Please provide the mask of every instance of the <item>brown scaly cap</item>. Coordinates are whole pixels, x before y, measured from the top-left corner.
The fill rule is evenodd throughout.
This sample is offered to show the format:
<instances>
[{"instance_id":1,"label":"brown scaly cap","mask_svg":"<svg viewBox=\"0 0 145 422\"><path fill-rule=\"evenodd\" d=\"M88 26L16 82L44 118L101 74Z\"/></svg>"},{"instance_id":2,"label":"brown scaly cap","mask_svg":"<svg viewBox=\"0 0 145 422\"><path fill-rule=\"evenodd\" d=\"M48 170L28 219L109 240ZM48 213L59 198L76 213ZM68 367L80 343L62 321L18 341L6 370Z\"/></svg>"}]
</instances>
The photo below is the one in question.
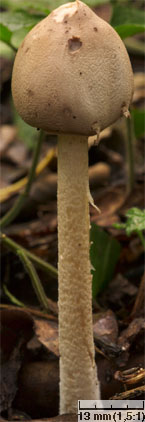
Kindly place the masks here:
<instances>
[{"instance_id":1,"label":"brown scaly cap","mask_svg":"<svg viewBox=\"0 0 145 422\"><path fill-rule=\"evenodd\" d=\"M17 111L26 122L32 126L41 128L49 133L65 133L80 134L90 136L110 125L122 115L126 113L131 102L133 91L133 73L127 52L122 41L114 29L107 23L96 15L90 8L80 1L76 1L62 6L55 10L47 17L34 27L25 38L18 51L14 64L12 82L12 93Z\"/></svg>"}]
</instances>

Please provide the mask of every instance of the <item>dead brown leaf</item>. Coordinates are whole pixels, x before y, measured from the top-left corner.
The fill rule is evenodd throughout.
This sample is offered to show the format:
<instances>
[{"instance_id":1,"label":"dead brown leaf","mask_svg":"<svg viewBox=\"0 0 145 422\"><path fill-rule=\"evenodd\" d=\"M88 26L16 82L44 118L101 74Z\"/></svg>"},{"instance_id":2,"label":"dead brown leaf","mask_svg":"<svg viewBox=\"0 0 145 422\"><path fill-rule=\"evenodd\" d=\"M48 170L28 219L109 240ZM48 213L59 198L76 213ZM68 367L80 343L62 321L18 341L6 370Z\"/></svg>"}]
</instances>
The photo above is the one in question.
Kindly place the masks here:
<instances>
[{"instance_id":1,"label":"dead brown leaf","mask_svg":"<svg viewBox=\"0 0 145 422\"><path fill-rule=\"evenodd\" d=\"M145 370L142 368L136 367L138 368L132 368L128 370L122 371L116 371L115 375L114 373L114 378L118 380L124 384L128 385L129 384L135 384L140 383L145 380Z\"/></svg>"},{"instance_id":2,"label":"dead brown leaf","mask_svg":"<svg viewBox=\"0 0 145 422\"><path fill-rule=\"evenodd\" d=\"M142 338L143 341L143 337L145 330L145 319L143 318L135 318L121 334L118 340L118 344L123 346L126 349L124 350L128 350L132 344L136 339L139 333ZM142 332L142 337L141 335Z\"/></svg>"},{"instance_id":3,"label":"dead brown leaf","mask_svg":"<svg viewBox=\"0 0 145 422\"><path fill-rule=\"evenodd\" d=\"M144 399L145 390L145 386L141 386L130 390L128 390L124 392L116 394L112 397L111 396L110 400L127 400L140 399L142 396Z\"/></svg>"},{"instance_id":4,"label":"dead brown leaf","mask_svg":"<svg viewBox=\"0 0 145 422\"><path fill-rule=\"evenodd\" d=\"M20 349L19 351L20 345L20 343L13 351L8 361L2 363L1 368L1 388L0 399L1 397L0 404L0 412L2 412L11 408L12 403L16 394L17 388L17 379L19 370L21 366Z\"/></svg>"},{"instance_id":5,"label":"dead brown leaf","mask_svg":"<svg viewBox=\"0 0 145 422\"><path fill-rule=\"evenodd\" d=\"M14 139L15 139L16 133L17 132L15 127L11 125L2 125L0 129L0 158L2 157L11 143L13 143Z\"/></svg>"},{"instance_id":6,"label":"dead brown leaf","mask_svg":"<svg viewBox=\"0 0 145 422\"><path fill-rule=\"evenodd\" d=\"M95 204L101 210L101 214L98 214L95 209L91 207L91 221L93 221L97 224L101 226L108 227L110 223L110 218L111 220L111 224L117 220L116 214L125 201L125 197L126 195L124 187L115 187L115 186L111 188L106 187L108 188L99 189L98 193L92 194Z\"/></svg>"},{"instance_id":7,"label":"dead brown leaf","mask_svg":"<svg viewBox=\"0 0 145 422\"><path fill-rule=\"evenodd\" d=\"M48 350L52 352L57 356L59 356L58 339L58 325L56 321L49 321L37 319L35 317L34 326L35 333L41 343Z\"/></svg>"},{"instance_id":8,"label":"dead brown leaf","mask_svg":"<svg viewBox=\"0 0 145 422\"><path fill-rule=\"evenodd\" d=\"M113 306L114 304L117 309L121 307L125 308L124 307L126 302L128 302L128 299L133 297L136 295L137 291L137 287L135 286L130 282L122 275L118 273L114 279L109 283L109 286L104 293L105 298L107 299L107 303L109 302L111 307L112 304Z\"/></svg>"},{"instance_id":9,"label":"dead brown leaf","mask_svg":"<svg viewBox=\"0 0 145 422\"><path fill-rule=\"evenodd\" d=\"M17 180L23 176L24 176L25 172L25 170L22 166L21 168L19 167L14 166L12 163L5 162L3 161L5 160L1 161L1 178L3 182L4 185L4 182L6 186L9 185ZM4 204L3 205L4 207Z\"/></svg>"},{"instance_id":10,"label":"dead brown leaf","mask_svg":"<svg viewBox=\"0 0 145 422\"><path fill-rule=\"evenodd\" d=\"M15 408L24 411L29 415L34 418L39 417L53 416L58 414L59 410L59 364L58 359L50 358L47 360L44 359L40 361L34 359L27 363L24 363L19 375L19 387L14 403ZM41 357L42 359L42 352Z\"/></svg>"},{"instance_id":11,"label":"dead brown leaf","mask_svg":"<svg viewBox=\"0 0 145 422\"><path fill-rule=\"evenodd\" d=\"M8 149L6 153L5 154L5 158L9 160L16 165L21 166L26 162L27 156L27 151L25 146L24 143L23 143L18 140L17 140L11 144Z\"/></svg>"},{"instance_id":12,"label":"dead brown leaf","mask_svg":"<svg viewBox=\"0 0 145 422\"><path fill-rule=\"evenodd\" d=\"M5 361L8 360L11 355L12 352L20 341L21 344L26 344L32 336L33 334L33 320L30 314L22 309L18 309L10 306L6 308L1 310L0 312L2 332L1 333L1 342L2 352L5 357Z\"/></svg>"},{"instance_id":13,"label":"dead brown leaf","mask_svg":"<svg viewBox=\"0 0 145 422\"><path fill-rule=\"evenodd\" d=\"M58 407L58 386L59 382L58 359L54 359L53 356L47 360L42 361L31 362L25 363L25 355L38 357L41 356L42 345L47 352L47 356L51 352L58 356L58 336L57 321L53 316L43 315L40 311L28 309L26 310L12 306L6 306L1 311L2 337L1 341L2 359L2 368L1 411L8 411L13 405L15 399L19 406L17 407L23 410L24 408L29 415L29 407L26 403L30 404L31 414L35 416L39 414L43 415L49 414L50 416L55 414L55 407ZM22 401L25 406L21 408ZM52 413L49 411L53 407ZM37 413L32 412L37 409ZM36 396L37 398L37 406L36 403ZM19 387L18 385L19 378Z\"/></svg>"},{"instance_id":14,"label":"dead brown leaf","mask_svg":"<svg viewBox=\"0 0 145 422\"><path fill-rule=\"evenodd\" d=\"M1 362L1 411L7 410L10 408L15 396L17 389L17 379L19 370L21 366L22 361L21 354L21 349L27 341L31 338L32 334L32 325L33 325L31 317L26 312L22 312L17 310L3 309L1 312L1 325L2 329L1 340L1 353L2 357Z\"/></svg>"},{"instance_id":15,"label":"dead brown leaf","mask_svg":"<svg viewBox=\"0 0 145 422\"><path fill-rule=\"evenodd\" d=\"M117 340L118 334L118 326L116 318L114 313L110 310L109 310L104 313L100 315L100 316L94 324L93 329L94 334L98 335L99 336L103 339L103 338L107 340L107 339L111 341L109 342L114 342L114 344Z\"/></svg>"}]
</instances>

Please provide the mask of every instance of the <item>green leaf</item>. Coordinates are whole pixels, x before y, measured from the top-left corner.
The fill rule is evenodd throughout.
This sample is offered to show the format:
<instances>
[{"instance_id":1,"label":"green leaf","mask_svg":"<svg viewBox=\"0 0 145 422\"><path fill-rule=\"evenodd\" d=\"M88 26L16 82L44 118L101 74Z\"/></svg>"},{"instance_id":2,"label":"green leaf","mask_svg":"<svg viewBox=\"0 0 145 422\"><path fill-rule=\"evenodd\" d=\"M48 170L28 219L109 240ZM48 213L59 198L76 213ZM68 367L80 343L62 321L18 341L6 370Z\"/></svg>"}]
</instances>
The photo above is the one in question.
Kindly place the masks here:
<instances>
[{"instance_id":1,"label":"green leaf","mask_svg":"<svg viewBox=\"0 0 145 422\"><path fill-rule=\"evenodd\" d=\"M68 3L68 0L48 0L49 9L52 11L53 10L63 4ZM95 7L95 6L109 3L110 0L84 0L84 4L85 3L90 7ZM70 0L72 1L74 0Z\"/></svg>"},{"instance_id":2,"label":"green leaf","mask_svg":"<svg viewBox=\"0 0 145 422\"><path fill-rule=\"evenodd\" d=\"M119 230L121 229L125 229L126 228L126 224L124 223L115 223L114 222L113 227Z\"/></svg>"},{"instance_id":3,"label":"green leaf","mask_svg":"<svg viewBox=\"0 0 145 422\"><path fill-rule=\"evenodd\" d=\"M130 7L125 7L120 4L118 4L113 7L113 13L111 19L111 25L113 26L120 36L120 37L124 39L124 38L143 32L145 28L144 13L140 10L136 8Z\"/></svg>"},{"instance_id":4,"label":"green leaf","mask_svg":"<svg viewBox=\"0 0 145 422\"><path fill-rule=\"evenodd\" d=\"M6 8L6 7L10 10L26 10L26 11L30 10L42 12L42 13L47 14L49 13L48 4L48 0L10 0L1 0L1 5Z\"/></svg>"},{"instance_id":5,"label":"green leaf","mask_svg":"<svg viewBox=\"0 0 145 422\"><path fill-rule=\"evenodd\" d=\"M24 38L27 34L29 32L29 28L22 28L14 32L13 33L11 39L11 45L17 49L18 49Z\"/></svg>"},{"instance_id":6,"label":"green leaf","mask_svg":"<svg viewBox=\"0 0 145 422\"><path fill-rule=\"evenodd\" d=\"M39 22L43 17L42 15L36 15L28 13L24 11L19 11L13 12L7 11L9 12L5 12L1 13L0 19L0 23L4 26L10 31L13 32L22 28L31 28Z\"/></svg>"},{"instance_id":7,"label":"green leaf","mask_svg":"<svg viewBox=\"0 0 145 422\"><path fill-rule=\"evenodd\" d=\"M135 109L131 111L131 115L133 119L134 125L134 127L135 135L137 139L144 135L145 133L145 111L143 110Z\"/></svg>"},{"instance_id":8,"label":"green leaf","mask_svg":"<svg viewBox=\"0 0 145 422\"><path fill-rule=\"evenodd\" d=\"M10 9L8 10L31 10L41 12L47 15L51 11L55 9L63 4L68 3L68 0L21 0L21 3L20 0L1 0L1 5ZM91 7L94 7L99 5L106 4L110 2L110 0L85 0L84 3ZM70 2L72 1L74 0L70 0Z\"/></svg>"},{"instance_id":9,"label":"green leaf","mask_svg":"<svg viewBox=\"0 0 145 422\"><path fill-rule=\"evenodd\" d=\"M8 58L12 60L14 59L14 52L12 48L4 42L0 40L0 54L3 58L4 57Z\"/></svg>"},{"instance_id":10,"label":"green leaf","mask_svg":"<svg viewBox=\"0 0 145 422\"><path fill-rule=\"evenodd\" d=\"M1 41L6 42L4 43L9 44L10 42L12 32L6 27L2 24L0 22L0 37Z\"/></svg>"},{"instance_id":11,"label":"green leaf","mask_svg":"<svg viewBox=\"0 0 145 422\"><path fill-rule=\"evenodd\" d=\"M90 236L91 243L90 252L90 258L92 266L91 272L93 276L92 283L93 295L94 299L98 293L105 288L113 276L116 264L119 258L121 247L119 242L97 226L96 224L92 223L91 227Z\"/></svg>"},{"instance_id":12,"label":"green leaf","mask_svg":"<svg viewBox=\"0 0 145 422\"><path fill-rule=\"evenodd\" d=\"M125 7L119 4L113 7L113 13L111 19L111 25L116 27L116 26L124 24L139 24L144 25L144 15L143 11L136 8L130 7Z\"/></svg>"},{"instance_id":13,"label":"green leaf","mask_svg":"<svg viewBox=\"0 0 145 422\"><path fill-rule=\"evenodd\" d=\"M94 7L100 5L106 4L110 2L110 0L85 0L84 3L85 3L90 7Z\"/></svg>"},{"instance_id":14,"label":"green leaf","mask_svg":"<svg viewBox=\"0 0 145 422\"><path fill-rule=\"evenodd\" d=\"M124 39L128 37L132 36L136 34L141 33L144 31L145 27L145 25L135 24L123 24L121 25L115 26L114 28L121 38Z\"/></svg>"},{"instance_id":15,"label":"green leaf","mask_svg":"<svg viewBox=\"0 0 145 422\"><path fill-rule=\"evenodd\" d=\"M119 224L113 224L113 228L114 227L118 229L125 229L127 235L130 236L131 233L133 232L137 233L138 237L139 236L145 251L145 239L142 232L145 230L145 210L141 210L135 207L127 211L126 214L127 219L125 223Z\"/></svg>"},{"instance_id":16,"label":"green leaf","mask_svg":"<svg viewBox=\"0 0 145 422\"><path fill-rule=\"evenodd\" d=\"M44 16L37 14L28 13L25 11L19 11L13 12L7 11L9 12L5 12L1 13L0 20L1 37L0 39L8 44L14 46L12 47L18 48L21 43L26 35L32 27L38 23Z\"/></svg>"},{"instance_id":17,"label":"green leaf","mask_svg":"<svg viewBox=\"0 0 145 422\"><path fill-rule=\"evenodd\" d=\"M129 235L133 232L143 232L141 231L145 230L145 210L141 210L135 207L127 211L126 216L128 218L126 222L126 231L127 235Z\"/></svg>"},{"instance_id":18,"label":"green leaf","mask_svg":"<svg viewBox=\"0 0 145 422\"><path fill-rule=\"evenodd\" d=\"M33 149L35 144L37 140L38 134L37 129L32 127L23 121L21 117L18 114L16 110L13 105L13 102L11 102L13 114L14 124L17 126L19 139L23 142L24 142L26 146L30 149Z\"/></svg>"},{"instance_id":19,"label":"green leaf","mask_svg":"<svg viewBox=\"0 0 145 422\"><path fill-rule=\"evenodd\" d=\"M28 9L36 11L40 11L46 14L63 4L68 3L68 0L21 0L21 3L20 0L1 0L2 6L7 7L12 10L17 10L19 9L24 10L28 10ZM84 3L86 3L88 6L93 7L100 5L106 4L110 2L110 0L85 0ZM74 0L69 0L72 1Z\"/></svg>"}]
</instances>

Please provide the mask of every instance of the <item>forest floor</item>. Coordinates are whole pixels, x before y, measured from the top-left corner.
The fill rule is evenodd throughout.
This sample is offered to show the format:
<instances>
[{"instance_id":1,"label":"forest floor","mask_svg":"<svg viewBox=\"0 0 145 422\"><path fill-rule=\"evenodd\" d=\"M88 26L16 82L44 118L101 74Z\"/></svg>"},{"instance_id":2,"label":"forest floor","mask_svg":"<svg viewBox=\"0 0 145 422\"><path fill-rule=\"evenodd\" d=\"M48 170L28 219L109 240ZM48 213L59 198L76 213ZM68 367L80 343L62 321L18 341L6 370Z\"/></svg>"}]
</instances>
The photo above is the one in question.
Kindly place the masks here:
<instances>
[{"instance_id":1,"label":"forest floor","mask_svg":"<svg viewBox=\"0 0 145 422\"><path fill-rule=\"evenodd\" d=\"M19 246L34 254L35 256L57 268L57 146L56 137L46 135L39 158L40 163L49 154L48 159L33 183L28 197L18 216L2 230L9 242L2 240L1 253L2 270L1 275L1 320L2 326L1 349L2 360L1 371L2 378L1 389L1 421L47 420L52 421L76 421L76 416L65 416L57 417L59 404L59 359L58 336L58 292L57 271L50 270L36 261L36 269L48 299L48 309L43 309L43 302L39 302L36 292L19 254ZM144 315L144 287L145 283L144 262L144 250L141 240L135 232L128 236L124 230L115 228L112 224L126 221L126 212L132 208L144 209L144 144L143 137L137 130L139 121L136 125L136 133L132 135L134 146L134 180L129 181L129 165L127 141L128 129L126 119L122 119L101 133L99 146L94 145L93 139L89 139L89 176L91 193L97 206L101 211L101 215L90 205L91 222L96 224L112 238L120 244L120 251L111 278L93 301L94 335L96 358L103 399L143 399L145 394L144 345L145 320ZM26 183L25 179L31 166L33 152L28 146L28 142L22 141L13 113L10 91L12 60L1 56L1 83L2 97L0 143L1 171L0 191L1 199L1 216L5 215L12 207ZM132 108L142 109L145 92L145 78L143 72L144 61L142 56L131 51L130 56L134 72L135 88ZM108 8L101 8L100 13L107 18L110 12ZM5 187L13 185L13 189L8 191ZM27 137L31 136L28 131Z\"/></svg>"}]
</instances>

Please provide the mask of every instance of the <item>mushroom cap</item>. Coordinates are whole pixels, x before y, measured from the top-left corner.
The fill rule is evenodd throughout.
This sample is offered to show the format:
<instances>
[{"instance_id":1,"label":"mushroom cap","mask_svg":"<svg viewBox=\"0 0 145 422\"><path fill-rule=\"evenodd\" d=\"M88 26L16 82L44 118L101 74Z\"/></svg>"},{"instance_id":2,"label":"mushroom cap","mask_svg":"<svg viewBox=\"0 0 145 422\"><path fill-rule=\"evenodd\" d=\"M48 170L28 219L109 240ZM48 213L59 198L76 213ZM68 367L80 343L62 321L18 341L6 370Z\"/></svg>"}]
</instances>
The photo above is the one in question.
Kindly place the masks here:
<instances>
[{"instance_id":1,"label":"mushroom cap","mask_svg":"<svg viewBox=\"0 0 145 422\"><path fill-rule=\"evenodd\" d=\"M19 48L15 59L12 78L12 93L16 109L24 121L32 126L40 128L50 133L63 133L80 134L89 136L99 132L111 124L127 111L133 95L133 74L128 54L122 41L114 29L105 21L100 18L86 5L78 0L72 3L67 3L53 11L50 15L38 23L27 35Z\"/></svg>"}]
</instances>

